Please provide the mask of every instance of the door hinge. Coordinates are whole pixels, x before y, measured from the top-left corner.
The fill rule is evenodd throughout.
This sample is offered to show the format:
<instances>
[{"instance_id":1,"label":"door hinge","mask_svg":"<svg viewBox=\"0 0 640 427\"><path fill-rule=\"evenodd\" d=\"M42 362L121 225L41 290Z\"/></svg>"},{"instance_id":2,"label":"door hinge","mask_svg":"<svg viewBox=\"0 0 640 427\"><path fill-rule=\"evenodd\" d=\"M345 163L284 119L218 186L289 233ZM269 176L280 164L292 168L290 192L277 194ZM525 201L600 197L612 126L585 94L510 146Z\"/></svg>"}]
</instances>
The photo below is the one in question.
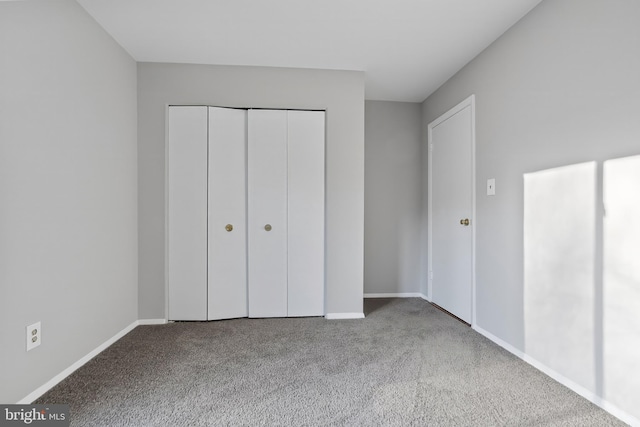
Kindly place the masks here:
<instances>
[{"instance_id":1,"label":"door hinge","mask_svg":"<svg viewBox=\"0 0 640 427\"><path fill-rule=\"evenodd\" d=\"M429 151L433 152L434 145L431 143L429 146Z\"/></svg>"}]
</instances>

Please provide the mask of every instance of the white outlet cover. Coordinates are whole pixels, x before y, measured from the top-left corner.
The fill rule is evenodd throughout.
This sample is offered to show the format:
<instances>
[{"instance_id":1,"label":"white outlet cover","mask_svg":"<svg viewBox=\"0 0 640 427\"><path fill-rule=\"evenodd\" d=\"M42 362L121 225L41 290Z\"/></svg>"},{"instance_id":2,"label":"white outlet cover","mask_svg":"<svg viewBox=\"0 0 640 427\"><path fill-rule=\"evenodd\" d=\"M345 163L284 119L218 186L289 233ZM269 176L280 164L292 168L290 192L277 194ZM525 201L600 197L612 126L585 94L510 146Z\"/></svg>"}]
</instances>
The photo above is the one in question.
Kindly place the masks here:
<instances>
[{"instance_id":1,"label":"white outlet cover","mask_svg":"<svg viewBox=\"0 0 640 427\"><path fill-rule=\"evenodd\" d=\"M488 196L492 196L496 194L495 191L495 178L492 178L487 180L487 194Z\"/></svg>"},{"instance_id":2,"label":"white outlet cover","mask_svg":"<svg viewBox=\"0 0 640 427\"><path fill-rule=\"evenodd\" d=\"M41 343L41 337L42 333L41 328L41 321L33 324L26 327L26 350L29 351L36 347L38 347Z\"/></svg>"}]
</instances>

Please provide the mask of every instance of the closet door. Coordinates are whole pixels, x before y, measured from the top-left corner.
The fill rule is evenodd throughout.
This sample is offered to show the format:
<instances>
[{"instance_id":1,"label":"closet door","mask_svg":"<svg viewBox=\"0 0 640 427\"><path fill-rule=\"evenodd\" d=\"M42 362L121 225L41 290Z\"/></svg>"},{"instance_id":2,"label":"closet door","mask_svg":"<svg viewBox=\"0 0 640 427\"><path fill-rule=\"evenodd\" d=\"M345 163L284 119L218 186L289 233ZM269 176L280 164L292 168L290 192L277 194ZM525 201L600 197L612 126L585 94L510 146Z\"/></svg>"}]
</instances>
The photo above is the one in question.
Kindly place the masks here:
<instances>
[{"instance_id":1,"label":"closet door","mask_svg":"<svg viewBox=\"0 0 640 427\"><path fill-rule=\"evenodd\" d=\"M246 200L246 154L247 110L209 107L208 226L208 320L243 317L248 316L247 307Z\"/></svg>"},{"instance_id":2,"label":"closet door","mask_svg":"<svg viewBox=\"0 0 640 427\"><path fill-rule=\"evenodd\" d=\"M167 253L169 320L207 320L207 107L169 107L168 118L167 175Z\"/></svg>"},{"instance_id":3,"label":"closet door","mask_svg":"<svg viewBox=\"0 0 640 427\"><path fill-rule=\"evenodd\" d=\"M249 110L248 145L248 250L249 267L248 271L249 317L287 317L287 111L275 110Z\"/></svg>"},{"instance_id":4,"label":"closet door","mask_svg":"<svg viewBox=\"0 0 640 427\"><path fill-rule=\"evenodd\" d=\"M325 113L318 111L288 111L288 316L324 316L324 207L325 195L324 191L325 143Z\"/></svg>"}]
</instances>

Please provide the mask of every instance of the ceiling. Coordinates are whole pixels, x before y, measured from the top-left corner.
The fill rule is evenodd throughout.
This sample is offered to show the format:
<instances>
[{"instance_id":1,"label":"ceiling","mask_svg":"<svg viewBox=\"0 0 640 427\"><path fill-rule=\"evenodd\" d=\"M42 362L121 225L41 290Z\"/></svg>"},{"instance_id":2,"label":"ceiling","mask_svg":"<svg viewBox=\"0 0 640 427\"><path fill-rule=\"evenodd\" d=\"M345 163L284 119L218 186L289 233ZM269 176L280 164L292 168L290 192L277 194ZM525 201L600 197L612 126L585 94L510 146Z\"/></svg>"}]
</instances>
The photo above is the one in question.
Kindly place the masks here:
<instances>
[{"instance_id":1,"label":"ceiling","mask_svg":"<svg viewBox=\"0 0 640 427\"><path fill-rule=\"evenodd\" d=\"M364 71L366 76L366 99L414 102L421 102L542 0L77 0L137 61L285 67Z\"/></svg>"}]
</instances>

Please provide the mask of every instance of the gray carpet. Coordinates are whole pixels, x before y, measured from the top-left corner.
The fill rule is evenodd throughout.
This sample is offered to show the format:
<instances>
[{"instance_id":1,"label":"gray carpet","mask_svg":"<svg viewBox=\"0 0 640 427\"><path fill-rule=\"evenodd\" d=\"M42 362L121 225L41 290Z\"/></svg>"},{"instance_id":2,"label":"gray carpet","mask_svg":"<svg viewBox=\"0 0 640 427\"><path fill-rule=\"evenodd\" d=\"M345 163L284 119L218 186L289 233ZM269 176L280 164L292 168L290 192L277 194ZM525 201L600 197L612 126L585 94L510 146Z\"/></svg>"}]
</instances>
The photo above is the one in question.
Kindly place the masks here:
<instances>
[{"instance_id":1,"label":"gray carpet","mask_svg":"<svg viewBox=\"0 0 640 427\"><path fill-rule=\"evenodd\" d=\"M623 423L421 299L365 300L366 318L361 320L327 320L320 318L276 319L243 319L209 322L185 322L138 327L40 398L36 403L70 403L72 426L499 426L615 426Z\"/></svg>"}]
</instances>

